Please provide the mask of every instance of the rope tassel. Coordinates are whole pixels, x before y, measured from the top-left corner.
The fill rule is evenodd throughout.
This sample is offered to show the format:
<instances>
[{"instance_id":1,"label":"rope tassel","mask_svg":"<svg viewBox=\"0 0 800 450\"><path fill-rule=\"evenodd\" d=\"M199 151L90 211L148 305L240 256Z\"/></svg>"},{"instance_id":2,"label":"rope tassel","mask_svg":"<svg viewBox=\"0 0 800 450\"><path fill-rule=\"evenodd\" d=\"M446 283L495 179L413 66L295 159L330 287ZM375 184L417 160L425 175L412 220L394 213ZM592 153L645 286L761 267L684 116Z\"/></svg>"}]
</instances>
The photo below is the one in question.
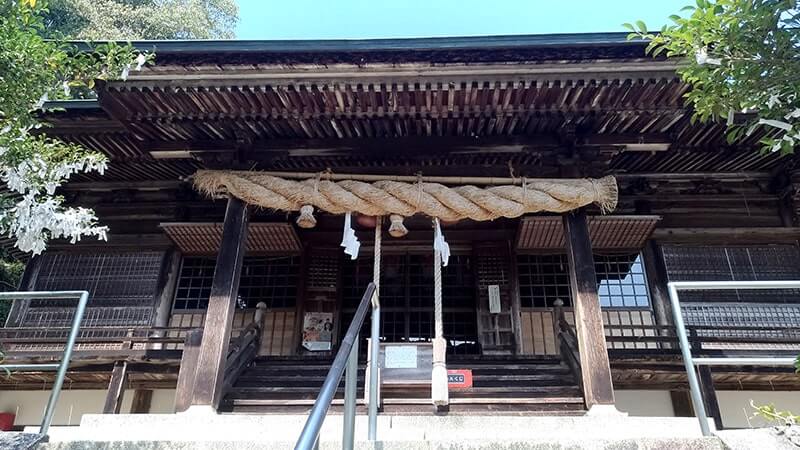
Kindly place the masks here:
<instances>
[{"instance_id":1,"label":"rope tassel","mask_svg":"<svg viewBox=\"0 0 800 450\"><path fill-rule=\"evenodd\" d=\"M403 223L404 217L393 213L390 217L390 226L388 230L389 234L393 237L398 238L403 237L408 234L408 230Z\"/></svg>"},{"instance_id":2,"label":"rope tassel","mask_svg":"<svg viewBox=\"0 0 800 450\"><path fill-rule=\"evenodd\" d=\"M314 228L317 222L313 215L313 206L309 205L303 205L300 209L300 214L296 221L297 225L301 228L307 229Z\"/></svg>"}]
</instances>

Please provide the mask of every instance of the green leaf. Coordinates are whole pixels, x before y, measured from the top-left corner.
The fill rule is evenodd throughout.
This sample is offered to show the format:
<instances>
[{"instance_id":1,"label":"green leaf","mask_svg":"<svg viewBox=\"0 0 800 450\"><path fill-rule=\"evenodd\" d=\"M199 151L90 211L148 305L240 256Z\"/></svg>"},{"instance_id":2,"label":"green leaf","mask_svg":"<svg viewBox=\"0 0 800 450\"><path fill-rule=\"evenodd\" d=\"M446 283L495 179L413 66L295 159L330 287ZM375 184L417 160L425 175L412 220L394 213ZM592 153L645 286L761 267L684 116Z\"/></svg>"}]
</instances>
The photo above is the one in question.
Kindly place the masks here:
<instances>
[{"instance_id":1,"label":"green leaf","mask_svg":"<svg viewBox=\"0 0 800 450\"><path fill-rule=\"evenodd\" d=\"M623 23L622 26L623 27L626 29L630 30L630 31L634 32L636 31L633 25L629 23Z\"/></svg>"},{"instance_id":2,"label":"green leaf","mask_svg":"<svg viewBox=\"0 0 800 450\"><path fill-rule=\"evenodd\" d=\"M647 28L645 23L641 20L637 20L636 23L636 25L641 33L645 33L647 32Z\"/></svg>"}]
</instances>

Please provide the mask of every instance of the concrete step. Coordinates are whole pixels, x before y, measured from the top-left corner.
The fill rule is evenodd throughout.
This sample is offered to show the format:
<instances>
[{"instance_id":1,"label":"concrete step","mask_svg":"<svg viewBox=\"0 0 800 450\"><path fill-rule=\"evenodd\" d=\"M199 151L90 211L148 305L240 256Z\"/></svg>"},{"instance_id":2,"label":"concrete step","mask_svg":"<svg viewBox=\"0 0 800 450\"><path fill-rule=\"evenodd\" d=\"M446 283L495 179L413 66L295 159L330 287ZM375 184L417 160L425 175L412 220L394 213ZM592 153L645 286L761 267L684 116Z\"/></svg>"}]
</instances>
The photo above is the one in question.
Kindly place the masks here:
<instances>
[{"instance_id":1,"label":"concrete step","mask_svg":"<svg viewBox=\"0 0 800 450\"><path fill-rule=\"evenodd\" d=\"M426 441L379 441L375 442L357 441L353 447L357 450L528 450L580 450L584 449L599 450L646 450L653 449L688 450L724 450L725 448L718 437L708 438L655 438L592 440L552 440L548 439L530 440L518 440ZM74 441L44 444L40 444L37 450L185 450L204 449L213 450L286 450L294 447L295 441L276 441L272 442L252 441L215 441L203 442L181 441L114 441L108 442ZM342 446L341 442L321 442L320 450L340 450Z\"/></svg>"},{"instance_id":2,"label":"concrete step","mask_svg":"<svg viewBox=\"0 0 800 450\"><path fill-rule=\"evenodd\" d=\"M723 450L723 443L716 437L702 438L695 418L655 418L629 417L619 414L608 413L575 417L567 416L522 417L507 415L420 416L406 415L379 415L378 420L378 442L357 441L355 448L363 450L513 450L607 449L624 450ZM281 449L292 448L306 420L305 415L218 415L203 409L175 415L85 415L79 427L52 427L50 443L39 445L38 450L146 449L150 450L217 449ZM321 448L325 450L340 449L343 416L329 415L323 425L321 436ZM355 437L362 439L366 434L366 417L359 415L356 419ZM758 445L752 448L776 448L772 446Z\"/></svg>"}]
</instances>

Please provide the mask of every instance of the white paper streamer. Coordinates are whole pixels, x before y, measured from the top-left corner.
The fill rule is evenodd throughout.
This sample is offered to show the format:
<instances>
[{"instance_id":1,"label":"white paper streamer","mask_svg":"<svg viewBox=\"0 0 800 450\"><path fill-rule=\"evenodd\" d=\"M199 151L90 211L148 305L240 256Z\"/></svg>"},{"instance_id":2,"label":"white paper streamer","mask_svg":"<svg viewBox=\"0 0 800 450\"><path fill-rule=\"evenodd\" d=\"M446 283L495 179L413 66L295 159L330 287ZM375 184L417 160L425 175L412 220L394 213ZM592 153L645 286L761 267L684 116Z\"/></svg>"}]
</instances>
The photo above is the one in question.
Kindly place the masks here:
<instances>
[{"instance_id":1,"label":"white paper streamer","mask_svg":"<svg viewBox=\"0 0 800 450\"><path fill-rule=\"evenodd\" d=\"M344 253L351 256L351 260L357 259L360 247L360 243L351 226L351 213L347 212L345 216L343 235L343 239L340 245L344 248Z\"/></svg>"},{"instance_id":2,"label":"white paper streamer","mask_svg":"<svg viewBox=\"0 0 800 450\"><path fill-rule=\"evenodd\" d=\"M446 267L449 264L450 250L449 244L445 240L440 227L440 222L438 218L434 218L435 229L434 232L434 248L440 252L442 266Z\"/></svg>"}]
</instances>

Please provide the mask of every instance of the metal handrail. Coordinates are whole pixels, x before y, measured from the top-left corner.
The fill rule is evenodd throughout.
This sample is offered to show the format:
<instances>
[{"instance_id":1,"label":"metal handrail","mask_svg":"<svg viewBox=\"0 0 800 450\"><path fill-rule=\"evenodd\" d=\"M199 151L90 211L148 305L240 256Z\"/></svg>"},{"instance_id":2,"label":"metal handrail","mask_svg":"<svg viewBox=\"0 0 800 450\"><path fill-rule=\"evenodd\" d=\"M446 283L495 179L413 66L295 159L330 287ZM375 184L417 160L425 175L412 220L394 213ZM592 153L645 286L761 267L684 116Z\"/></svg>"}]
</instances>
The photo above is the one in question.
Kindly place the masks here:
<instances>
[{"instance_id":1,"label":"metal handrail","mask_svg":"<svg viewBox=\"0 0 800 450\"><path fill-rule=\"evenodd\" d=\"M333 362L302 431L295 446L295 450L311 450L318 446L319 435L324 421L346 368L347 370L345 393L344 428L343 449L353 449L356 393L356 379L358 351L358 335L371 303L376 302L375 297L376 289L375 284L369 283L337 352ZM373 349L377 348L379 336L375 335L375 317L373 316L373 333L371 337ZM370 378L370 392L374 391L371 383L377 383L377 378L374 373ZM376 401L375 397L369 398L371 404ZM374 430L370 430L370 436L374 436ZM373 423L372 416L370 418L370 427ZM370 408L370 417L373 409Z\"/></svg>"},{"instance_id":2,"label":"metal handrail","mask_svg":"<svg viewBox=\"0 0 800 450\"><path fill-rule=\"evenodd\" d=\"M796 363L794 358L766 357L739 357L693 358L691 347L689 343L678 294L678 290L729 290L740 289L745 290L768 289L800 289L800 281L683 281L667 283L674 321L688 378L693 407L703 435L708 436L712 435L708 422L707 414L703 401L695 366L745 365L786 366L792 366Z\"/></svg>"},{"instance_id":3,"label":"metal handrail","mask_svg":"<svg viewBox=\"0 0 800 450\"><path fill-rule=\"evenodd\" d=\"M78 304L72 322L69 334L60 363L48 364L0 364L0 370L4 369L9 371L20 370L57 370L57 373L39 431L39 434L46 436L52 421L58 399L63 386L63 382L71 359L73 350L89 298L89 291L54 291L44 292L29 291L25 292L0 292L0 299L22 300L39 299L71 299L78 298Z\"/></svg>"}]
</instances>

